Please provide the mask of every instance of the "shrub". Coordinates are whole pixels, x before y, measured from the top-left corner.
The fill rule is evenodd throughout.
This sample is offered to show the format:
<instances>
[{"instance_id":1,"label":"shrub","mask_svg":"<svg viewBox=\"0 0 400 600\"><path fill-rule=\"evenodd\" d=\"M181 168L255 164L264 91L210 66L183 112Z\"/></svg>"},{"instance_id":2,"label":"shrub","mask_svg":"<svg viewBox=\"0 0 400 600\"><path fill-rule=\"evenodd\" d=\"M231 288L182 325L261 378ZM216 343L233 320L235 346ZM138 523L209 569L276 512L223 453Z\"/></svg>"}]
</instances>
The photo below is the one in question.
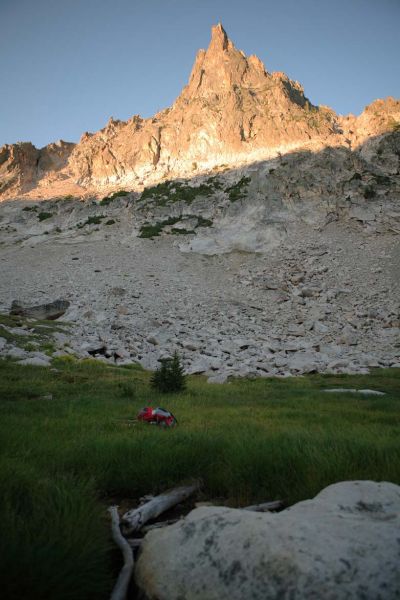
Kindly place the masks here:
<instances>
[{"instance_id":1,"label":"shrub","mask_svg":"<svg viewBox=\"0 0 400 600\"><path fill-rule=\"evenodd\" d=\"M376 193L374 188L372 187L374 186L366 186L364 189L363 194L365 199L370 199L374 197L375 197Z\"/></svg>"},{"instance_id":2,"label":"shrub","mask_svg":"<svg viewBox=\"0 0 400 600\"><path fill-rule=\"evenodd\" d=\"M383 175L377 175L379 174L373 176L377 184L380 185L389 185L391 184L391 180L390 177Z\"/></svg>"},{"instance_id":3,"label":"shrub","mask_svg":"<svg viewBox=\"0 0 400 600\"><path fill-rule=\"evenodd\" d=\"M39 221L42 221L51 218L53 215L54 214L47 212L43 211L37 214Z\"/></svg>"},{"instance_id":4,"label":"shrub","mask_svg":"<svg viewBox=\"0 0 400 600\"><path fill-rule=\"evenodd\" d=\"M78 228L82 228L88 225L97 225L101 224L101 220L105 218L105 216L103 215L93 215L95 216L90 216L86 221L77 225Z\"/></svg>"},{"instance_id":5,"label":"shrub","mask_svg":"<svg viewBox=\"0 0 400 600\"><path fill-rule=\"evenodd\" d=\"M183 391L186 386L185 377L183 373L183 368L178 354L175 352L172 359L166 359L162 360L160 368L156 370L151 379L151 386L155 389L162 393L176 392Z\"/></svg>"},{"instance_id":6,"label":"shrub","mask_svg":"<svg viewBox=\"0 0 400 600\"><path fill-rule=\"evenodd\" d=\"M183 182L177 181L171 181L163 182L153 187L147 188L143 191L140 199L152 201L156 203L156 205L161 207L181 201L189 205L199 196L203 196L208 197L213 195L215 191L221 189L221 183L215 178L209 178L206 183L203 183L196 187L193 187Z\"/></svg>"},{"instance_id":7,"label":"shrub","mask_svg":"<svg viewBox=\"0 0 400 600\"><path fill-rule=\"evenodd\" d=\"M198 222L197 227L210 227L213 225L213 221L209 219L205 218L200 215L201 216L197 216Z\"/></svg>"},{"instance_id":8,"label":"shrub","mask_svg":"<svg viewBox=\"0 0 400 600\"><path fill-rule=\"evenodd\" d=\"M147 223L143 225L140 229L140 233L138 237L143 238L152 238L160 235L164 228L169 225L173 225L180 221L181 217L170 217L164 221L151 224Z\"/></svg>"},{"instance_id":9,"label":"shrub","mask_svg":"<svg viewBox=\"0 0 400 600\"><path fill-rule=\"evenodd\" d=\"M227 194L228 193L230 201L234 202L240 199L244 198L244 192L245 192L244 188L246 188L251 181L250 177L242 177L237 183L230 187L226 189Z\"/></svg>"}]
</instances>

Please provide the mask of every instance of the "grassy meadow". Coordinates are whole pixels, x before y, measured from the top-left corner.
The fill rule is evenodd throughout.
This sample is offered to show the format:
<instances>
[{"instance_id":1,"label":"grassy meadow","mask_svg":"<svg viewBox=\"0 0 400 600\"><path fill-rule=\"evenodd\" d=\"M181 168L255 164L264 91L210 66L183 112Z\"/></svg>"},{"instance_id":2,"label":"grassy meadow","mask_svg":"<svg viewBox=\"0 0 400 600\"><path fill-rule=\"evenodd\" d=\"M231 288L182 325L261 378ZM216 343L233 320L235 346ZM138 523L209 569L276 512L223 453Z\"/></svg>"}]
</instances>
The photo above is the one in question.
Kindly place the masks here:
<instances>
[{"instance_id":1,"label":"grassy meadow","mask_svg":"<svg viewBox=\"0 0 400 600\"><path fill-rule=\"evenodd\" d=\"M203 484L202 499L217 499L232 506L242 506L259 501L282 499L288 504L313 496L329 484L346 479L388 480L400 484L400 369L377 370L366 376L312 376L284 379L237 380L225 385L208 385L203 377L189 377L187 390L182 394L158 395L149 386L150 374L136 367L111 367L99 362L54 359L52 368L21 366L9 360L0 361L0 488L0 587L3 599L87 600L107 598L119 567L119 556L110 538L106 506L111 503L133 504L141 495L157 492L192 478L202 478ZM163 406L174 413L180 423L175 430L165 430L131 421L143 405ZM336 387L377 389L388 393L381 397L323 393L322 388Z\"/></svg>"}]
</instances>

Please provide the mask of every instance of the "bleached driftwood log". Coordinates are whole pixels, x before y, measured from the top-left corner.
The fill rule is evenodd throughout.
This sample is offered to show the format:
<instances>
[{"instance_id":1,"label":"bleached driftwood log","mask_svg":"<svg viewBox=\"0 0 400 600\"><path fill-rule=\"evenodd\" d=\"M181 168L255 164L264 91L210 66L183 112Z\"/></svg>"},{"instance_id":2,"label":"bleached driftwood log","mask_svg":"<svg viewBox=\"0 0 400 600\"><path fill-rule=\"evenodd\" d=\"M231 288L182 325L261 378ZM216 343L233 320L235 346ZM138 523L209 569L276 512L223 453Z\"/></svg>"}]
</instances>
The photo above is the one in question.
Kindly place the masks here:
<instances>
[{"instance_id":1,"label":"bleached driftwood log","mask_svg":"<svg viewBox=\"0 0 400 600\"><path fill-rule=\"evenodd\" d=\"M133 555L131 547L127 540L122 536L120 529L120 521L118 511L116 506L112 506L108 509L111 515L112 523L112 534L115 542L121 550L123 555L124 564L119 574L118 578L111 595L111 600L125 600L126 598L129 585L132 574L134 563Z\"/></svg>"},{"instance_id":2,"label":"bleached driftwood log","mask_svg":"<svg viewBox=\"0 0 400 600\"><path fill-rule=\"evenodd\" d=\"M283 507L283 502L279 500L277 501L272 501L256 505L246 506L248 507L244 507L240 510L252 511L257 512L266 512L279 509Z\"/></svg>"},{"instance_id":3,"label":"bleached driftwood log","mask_svg":"<svg viewBox=\"0 0 400 600\"><path fill-rule=\"evenodd\" d=\"M124 535L128 535L141 529L146 522L157 517L164 512L188 498L199 489L199 482L194 484L173 489L155 497L148 502L135 509L128 511L123 515L121 524Z\"/></svg>"}]
</instances>

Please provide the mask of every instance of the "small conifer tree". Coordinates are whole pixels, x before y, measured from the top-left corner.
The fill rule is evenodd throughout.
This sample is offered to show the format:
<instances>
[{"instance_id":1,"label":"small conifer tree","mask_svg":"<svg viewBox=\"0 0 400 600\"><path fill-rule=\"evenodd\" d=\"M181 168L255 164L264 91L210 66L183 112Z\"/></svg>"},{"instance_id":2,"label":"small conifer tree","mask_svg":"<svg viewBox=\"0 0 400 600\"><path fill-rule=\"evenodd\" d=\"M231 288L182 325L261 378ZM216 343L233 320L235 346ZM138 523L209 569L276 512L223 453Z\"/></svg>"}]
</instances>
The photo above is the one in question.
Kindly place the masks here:
<instances>
[{"instance_id":1,"label":"small conifer tree","mask_svg":"<svg viewBox=\"0 0 400 600\"><path fill-rule=\"evenodd\" d=\"M160 368L156 370L151 379L151 386L159 391L163 393L176 392L184 390L186 386L185 377L179 356L177 352L175 352L172 359L162 359Z\"/></svg>"}]
</instances>

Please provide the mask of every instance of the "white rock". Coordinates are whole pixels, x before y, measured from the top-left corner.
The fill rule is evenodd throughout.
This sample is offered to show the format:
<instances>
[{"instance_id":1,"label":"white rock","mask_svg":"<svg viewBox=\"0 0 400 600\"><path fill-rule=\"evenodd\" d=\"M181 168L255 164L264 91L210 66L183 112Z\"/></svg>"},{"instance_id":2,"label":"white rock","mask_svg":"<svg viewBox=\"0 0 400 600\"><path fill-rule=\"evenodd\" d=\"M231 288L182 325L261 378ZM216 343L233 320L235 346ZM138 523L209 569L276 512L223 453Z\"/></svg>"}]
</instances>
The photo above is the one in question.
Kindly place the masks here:
<instances>
[{"instance_id":1,"label":"white rock","mask_svg":"<svg viewBox=\"0 0 400 600\"><path fill-rule=\"evenodd\" d=\"M52 358L63 358L61 357L69 356L69 353L64 350L58 350L54 352L52 356L54 357Z\"/></svg>"},{"instance_id":2,"label":"white rock","mask_svg":"<svg viewBox=\"0 0 400 600\"><path fill-rule=\"evenodd\" d=\"M288 359L280 356L276 356L278 357L274 358L274 363L276 367L283 367L287 365L288 363Z\"/></svg>"},{"instance_id":3,"label":"white rock","mask_svg":"<svg viewBox=\"0 0 400 600\"><path fill-rule=\"evenodd\" d=\"M163 600L264 600L269 599L324 600L395 600L400 594L400 548L399 544L400 520L400 487L391 483L377 483L369 481L340 482L325 489L312 500L305 501L279 513L255 513L222 507L204 507L193 510L186 518L171 526L151 531L146 535L135 570L135 580L148 597Z\"/></svg>"},{"instance_id":4,"label":"white rock","mask_svg":"<svg viewBox=\"0 0 400 600\"><path fill-rule=\"evenodd\" d=\"M130 355L129 351L128 351L124 348L118 348L118 349L114 351L115 356L120 359L129 359Z\"/></svg>"},{"instance_id":5,"label":"white rock","mask_svg":"<svg viewBox=\"0 0 400 600\"><path fill-rule=\"evenodd\" d=\"M199 344L192 341L183 341L182 343L182 347L190 351L197 351L200 347L200 345Z\"/></svg>"},{"instance_id":6,"label":"white rock","mask_svg":"<svg viewBox=\"0 0 400 600\"><path fill-rule=\"evenodd\" d=\"M29 353L17 347L13 347L11 348L6 350L6 356L17 359L23 359L27 357Z\"/></svg>"},{"instance_id":7,"label":"white rock","mask_svg":"<svg viewBox=\"0 0 400 600\"><path fill-rule=\"evenodd\" d=\"M217 384L221 384L226 383L227 380L229 376L229 373L223 372L208 377L207 381L208 383Z\"/></svg>"},{"instance_id":8,"label":"white rock","mask_svg":"<svg viewBox=\"0 0 400 600\"><path fill-rule=\"evenodd\" d=\"M319 321L315 321L313 324L313 330L318 333L325 333L329 331L329 327Z\"/></svg>"},{"instance_id":9,"label":"white rock","mask_svg":"<svg viewBox=\"0 0 400 600\"><path fill-rule=\"evenodd\" d=\"M301 373L310 373L314 372L318 370L318 362L314 353L310 352L297 352L295 356L288 361L288 366L291 371L297 371Z\"/></svg>"},{"instance_id":10,"label":"white rock","mask_svg":"<svg viewBox=\"0 0 400 600\"><path fill-rule=\"evenodd\" d=\"M47 361L41 358L35 357L31 357L33 358L27 358L23 360L17 361L17 364L24 365L28 365L45 367L49 367L51 362L49 358Z\"/></svg>"},{"instance_id":11,"label":"white rock","mask_svg":"<svg viewBox=\"0 0 400 600\"><path fill-rule=\"evenodd\" d=\"M349 393L367 395L383 396L386 393L379 391L366 389L356 390L358 389L342 388L331 388L329 389L324 389L323 391L327 393Z\"/></svg>"},{"instance_id":12,"label":"white rock","mask_svg":"<svg viewBox=\"0 0 400 600\"><path fill-rule=\"evenodd\" d=\"M327 366L329 370L333 369L337 369L346 368L350 365L349 360L345 359L340 359L332 361L331 361Z\"/></svg>"},{"instance_id":13,"label":"white rock","mask_svg":"<svg viewBox=\"0 0 400 600\"><path fill-rule=\"evenodd\" d=\"M287 327L287 334L295 336L304 336L305 334L305 329L303 325L293 324L289 324Z\"/></svg>"}]
</instances>

